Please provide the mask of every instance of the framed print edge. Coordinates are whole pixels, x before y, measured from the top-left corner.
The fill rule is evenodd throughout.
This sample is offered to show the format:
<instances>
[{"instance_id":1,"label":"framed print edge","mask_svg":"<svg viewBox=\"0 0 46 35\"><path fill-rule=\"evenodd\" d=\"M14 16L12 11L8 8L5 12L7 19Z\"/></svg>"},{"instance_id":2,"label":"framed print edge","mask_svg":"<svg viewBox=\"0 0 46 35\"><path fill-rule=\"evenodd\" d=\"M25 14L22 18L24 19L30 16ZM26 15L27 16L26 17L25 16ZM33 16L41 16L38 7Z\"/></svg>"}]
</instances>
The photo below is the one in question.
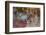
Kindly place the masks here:
<instances>
[{"instance_id":1,"label":"framed print edge","mask_svg":"<svg viewBox=\"0 0 46 35\"><path fill-rule=\"evenodd\" d=\"M33 33L38 32L45 32L45 3L41 3L29 2L24 2L12 1L5 1L5 33L7 34L11 34L22 33L30 33L35 32ZM43 23L44 23L43 26L43 30L35 31L28 31L16 32L9 32L9 3L19 3L30 4L36 4L40 5L38 4L43 5L43 17L44 15L43 20L44 20Z\"/></svg>"},{"instance_id":2,"label":"framed print edge","mask_svg":"<svg viewBox=\"0 0 46 35\"><path fill-rule=\"evenodd\" d=\"M9 17L9 7L8 9L9 5L7 1L5 1L5 33L9 33L9 26L8 28L9 24L9 19L8 21Z\"/></svg>"}]
</instances>

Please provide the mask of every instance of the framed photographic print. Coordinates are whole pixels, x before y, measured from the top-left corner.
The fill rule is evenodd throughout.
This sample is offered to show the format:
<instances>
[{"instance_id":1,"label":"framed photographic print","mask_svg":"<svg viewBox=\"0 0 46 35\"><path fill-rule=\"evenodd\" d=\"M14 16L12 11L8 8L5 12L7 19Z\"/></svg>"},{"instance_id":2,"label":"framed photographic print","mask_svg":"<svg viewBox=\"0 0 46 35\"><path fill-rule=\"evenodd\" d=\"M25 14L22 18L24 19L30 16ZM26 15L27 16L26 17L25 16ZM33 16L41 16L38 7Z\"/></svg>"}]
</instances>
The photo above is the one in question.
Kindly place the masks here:
<instances>
[{"instance_id":1,"label":"framed photographic print","mask_svg":"<svg viewBox=\"0 0 46 35\"><path fill-rule=\"evenodd\" d=\"M35 32L44 32L45 30L45 4L44 3L40 3L30 2L24 2L12 1L5 1L5 33L8 34L20 33L24 33Z\"/></svg>"}]
</instances>

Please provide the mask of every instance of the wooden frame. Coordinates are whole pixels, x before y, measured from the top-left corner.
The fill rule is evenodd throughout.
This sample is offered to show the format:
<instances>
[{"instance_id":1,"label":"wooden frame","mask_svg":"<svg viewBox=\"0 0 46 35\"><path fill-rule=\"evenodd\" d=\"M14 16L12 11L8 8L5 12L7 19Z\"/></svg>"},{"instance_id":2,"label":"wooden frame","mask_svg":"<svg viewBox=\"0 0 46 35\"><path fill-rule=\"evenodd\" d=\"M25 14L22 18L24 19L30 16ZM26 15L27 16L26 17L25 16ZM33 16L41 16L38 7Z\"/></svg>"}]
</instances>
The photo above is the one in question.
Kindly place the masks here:
<instances>
[{"instance_id":1,"label":"wooden frame","mask_svg":"<svg viewBox=\"0 0 46 35\"><path fill-rule=\"evenodd\" d=\"M28 33L39 32L44 32L45 30L45 3L41 3L29 2L24 2L12 1L5 1L5 33L7 34L11 34L22 33ZM43 15L44 13L43 17L43 21L44 19L43 24L44 22L43 26L43 30L35 31L28 31L16 32L9 32L9 4L11 3L16 3L27 4L37 4L35 5L39 4L37 5L43 5L43 10L44 8L43 12L44 10Z\"/></svg>"}]
</instances>

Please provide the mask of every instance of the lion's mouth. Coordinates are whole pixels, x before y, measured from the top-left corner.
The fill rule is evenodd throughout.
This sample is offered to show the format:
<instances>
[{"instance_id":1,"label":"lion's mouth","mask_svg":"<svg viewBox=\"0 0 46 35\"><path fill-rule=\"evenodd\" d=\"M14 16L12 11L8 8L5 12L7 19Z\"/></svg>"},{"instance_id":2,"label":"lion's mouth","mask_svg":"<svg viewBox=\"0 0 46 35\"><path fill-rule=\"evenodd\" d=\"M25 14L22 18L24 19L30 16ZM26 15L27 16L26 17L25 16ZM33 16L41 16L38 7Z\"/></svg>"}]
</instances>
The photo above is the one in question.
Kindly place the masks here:
<instances>
[{"instance_id":1,"label":"lion's mouth","mask_svg":"<svg viewBox=\"0 0 46 35\"><path fill-rule=\"evenodd\" d=\"M17 28L22 27L26 27L27 23L27 21L20 20L22 21L18 21L14 22L14 25L13 26Z\"/></svg>"}]
</instances>

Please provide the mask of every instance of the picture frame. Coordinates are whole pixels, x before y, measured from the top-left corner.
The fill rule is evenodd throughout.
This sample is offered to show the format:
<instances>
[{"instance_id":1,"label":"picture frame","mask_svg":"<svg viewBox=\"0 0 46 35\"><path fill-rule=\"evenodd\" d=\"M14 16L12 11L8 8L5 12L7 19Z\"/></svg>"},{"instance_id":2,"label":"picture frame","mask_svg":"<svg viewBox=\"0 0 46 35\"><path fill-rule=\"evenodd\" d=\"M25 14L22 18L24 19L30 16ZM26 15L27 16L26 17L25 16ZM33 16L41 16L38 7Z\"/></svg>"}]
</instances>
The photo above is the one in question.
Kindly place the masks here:
<instances>
[{"instance_id":1,"label":"picture frame","mask_svg":"<svg viewBox=\"0 0 46 35\"><path fill-rule=\"evenodd\" d=\"M5 32L6 34L16 34L16 33L33 33L33 32L45 32L45 3L36 3L36 2L19 2L19 1L5 1ZM35 13L35 14L41 15L39 16L40 18L39 18L40 20L39 21L40 24L37 24L37 25L34 24L35 25L27 26L27 27L23 25L21 29L21 26L19 25L14 27L14 25L16 25L16 24L14 24L14 21L13 21L14 17L13 16L15 16L13 15L14 14L14 9L16 13L16 9L18 13L17 15L19 15L20 12L22 8L22 11L24 11L23 13L25 13L25 10L27 12L27 11L32 10L30 12L33 14ZM26 16L26 18L22 18L22 19L26 19L28 17ZM29 14L26 13L26 15L28 15L29 16ZM34 21L37 21L37 20L34 20ZM32 13L33 11L34 13ZM38 12L38 13L35 12ZM16 17L15 18L17 19ZM21 19L21 18L18 18ZM28 9L30 9L28 10ZM22 22L24 24L24 23ZM36 11L35 11L36 10ZM19 11L19 12L18 11ZM32 11L32 12L31 12ZM39 13L39 14L38 13ZM16 14L15 15L16 15ZM24 17L24 16L23 16ZM29 19L30 20L30 19ZM18 22L18 21L17 21ZM28 22L28 21L27 21ZM32 23L33 24L33 23ZM26 25L26 24L25 24ZM27 24L28 25L28 24ZM29 25L30 25L30 24ZM41 25L40 25L41 24Z\"/></svg>"}]
</instances>

